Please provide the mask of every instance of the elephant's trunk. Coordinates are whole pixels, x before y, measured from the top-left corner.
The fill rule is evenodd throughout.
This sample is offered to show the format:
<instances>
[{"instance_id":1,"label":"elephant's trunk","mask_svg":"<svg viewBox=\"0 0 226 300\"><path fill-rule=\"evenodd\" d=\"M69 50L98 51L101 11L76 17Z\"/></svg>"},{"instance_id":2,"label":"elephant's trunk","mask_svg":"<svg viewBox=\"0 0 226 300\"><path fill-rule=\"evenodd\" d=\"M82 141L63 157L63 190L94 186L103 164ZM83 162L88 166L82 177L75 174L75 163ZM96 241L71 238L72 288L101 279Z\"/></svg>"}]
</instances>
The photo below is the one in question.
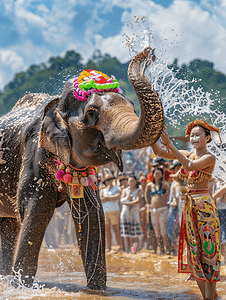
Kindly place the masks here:
<instances>
[{"instance_id":1,"label":"elephant's trunk","mask_svg":"<svg viewBox=\"0 0 226 300\"><path fill-rule=\"evenodd\" d=\"M163 129L164 121L164 116L163 107L157 91L154 90L150 81L144 75L146 68L151 64L151 59L155 61L154 49L148 47L134 57L129 66L128 71L128 78L138 98L140 106L140 114L139 118L133 117L131 119L132 112L127 115L127 121L122 117L121 124L123 121L122 135L114 140L111 146L125 150L143 148L154 144L158 139Z\"/></svg>"}]
</instances>

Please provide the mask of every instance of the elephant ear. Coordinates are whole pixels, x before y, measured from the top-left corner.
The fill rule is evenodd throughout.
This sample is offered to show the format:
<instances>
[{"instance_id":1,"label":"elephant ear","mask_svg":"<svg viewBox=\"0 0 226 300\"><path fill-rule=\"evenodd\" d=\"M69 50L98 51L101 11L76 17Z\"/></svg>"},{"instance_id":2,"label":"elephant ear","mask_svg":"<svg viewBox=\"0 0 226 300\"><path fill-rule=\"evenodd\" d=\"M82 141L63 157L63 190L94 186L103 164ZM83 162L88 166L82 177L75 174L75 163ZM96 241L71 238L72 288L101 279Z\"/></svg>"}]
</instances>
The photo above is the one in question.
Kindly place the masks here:
<instances>
[{"instance_id":1,"label":"elephant ear","mask_svg":"<svg viewBox=\"0 0 226 300\"><path fill-rule=\"evenodd\" d=\"M48 151L54 154L68 166L70 159L71 148L71 144L68 132L68 128L66 123L62 116L57 108L57 106L59 99L57 98L48 103L44 109L42 123L39 138L39 146Z\"/></svg>"}]
</instances>

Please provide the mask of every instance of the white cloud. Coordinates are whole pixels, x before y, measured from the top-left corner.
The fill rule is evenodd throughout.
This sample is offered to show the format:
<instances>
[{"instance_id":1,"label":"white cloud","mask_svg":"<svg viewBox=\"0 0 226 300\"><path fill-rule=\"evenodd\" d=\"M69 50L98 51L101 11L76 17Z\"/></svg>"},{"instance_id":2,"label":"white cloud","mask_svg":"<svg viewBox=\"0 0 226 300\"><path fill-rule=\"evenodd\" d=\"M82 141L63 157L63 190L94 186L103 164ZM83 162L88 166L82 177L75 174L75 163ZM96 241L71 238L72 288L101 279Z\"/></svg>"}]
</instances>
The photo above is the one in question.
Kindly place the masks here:
<instances>
[{"instance_id":1,"label":"white cloud","mask_svg":"<svg viewBox=\"0 0 226 300\"><path fill-rule=\"evenodd\" d=\"M216 22L216 15L211 14L198 5L191 1L175 0L169 7L165 8L150 1L140 0L138 7L136 0L124 1L114 0L113 3L125 8L130 8L131 12L125 12L123 16L124 21L132 20L130 26L124 25L121 30L120 34L113 37L103 38L96 34L96 46L103 52L107 52L113 55L126 58L125 51L122 46L123 37L121 36L125 33L132 38L137 39L137 36L144 36L144 32L145 27L149 26L153 36L151 46L156 47L156 54L163 60L172 62L174 58L178 58L180 62L188 62L196 58L205 59L214 62L216 67L226 74L225 46L226 42L226 26L224 27L218 22ZM221 1L221 6L217 9L224 12L225 1ZM144 40L139 43L140 50L143 48ZM139 17L139 24L136 24L134 16ZM142 24L141 19L144 15L146 22Z\"/></svg>"},{"instance_id":2,"label":"white cloud","mask_svg":"<svg viewBox=\"0 0 226 300\"><path fill-rule=\"evenodd\" d=\"M214 20L214 22L225 27L226 27L226 0L214 0L216 1L210 0L202 0L201 3L201 7L208 10Z\"/></svg>"},{"instance_id":3,"label":"white cloud","mask_svg":"<svg viewBox=\"0 0 226 300\"><path fill-rule=\"evenodd\" d=\"M12 11L14 0L4 0L4 4L6 12L9 13L11 11Z\"/></svg>"},{"instance_id":4,"label":"white cloud","mask_svg":"<svg viewBox=\"0 0 226 300\"><path fill-rule=\"evenodd\" d=\"M21 0L17 0L14 6L15 22L17 25L17 27L23 37L26 34L30 28L30 26L38 28L40 30L44 29L48 27L48 23L43 17L33 13L29 10L29 4L27 1Z\"/></svg>"},{"instance_id":5,"label":"white cloud","mask_svg":"<svg viewBox=\"0 0 226 300\"><path fill-rule=\"evenodd\" d=\"M51 11L43 14L43 17L48 24L48 26L44 29L43 34L46 40L50 43L55 43L58 45L69 42L69 38L70 39L68 35L72 29L70 24L72 20L75 15L75 12L73 12L70 5L67 5L68 0L64 2L60 2L54 4Z\"/></svg>"},{"instance_id":6,"label":"white cloud","mask_svg":"<svg viewBox=\"0 0 226 300\"><path fill-rule=\"evenodd\" d=\"M19 52L21 56L23 52L24 57L26 58L24 67L23 68L29 67L30 64L37 64L43 62L45 63L49 59L52 54L51 50L46 47L45 45L38 47L35 45L33 45L31 41L27 41L22 45L19 46L21 47L17 47L18 51L18 54Z\"/></svg>"},{"instance_id":7,"label":"white cloud","mask_svg":"<svg viewBox=\"0 0 226 300\"><path fill-rule=\"evenodd\" d=\"M41 4L37 6L37 9L41 12L39 13L43 13L42 14L47 16L50 12L48 8L45 6L47 5Z\"/></svg>"},{"instance_id":8,"label":"white cloud","mask_svg":"<svg viewBox=\"0 0 226 300\"><path fill-rule=\"evenodd\" d=\"M202 0L200 6L193 1L175 0L166 8L152 1L140 0L137 6L137 0L112 0L109 4L109 0L102 0L98 2L91 0L70 0L60 1L56 0L52 2L52 7L48 6L44 0L4 0L6 10L14 19L21 36L21 42L9 49L0 48L1 60L10 67L12 71L23 69L31 64L36 64L47 61L50 56L63 55L68 50L75 49L86 60L90 57L95 49L100 49L102 53L108 53L119 58L123 63L131 58L124 33L132 39L139 40L136 47L140 49L147 45L148 37L151 41L151 46L156 47L156 54L161 60L172 62L174 58L178 58L180 63L188 62L196 58L205 59L213 61L218 69L226 74L226 62L225 58L226 40L226 0ZM114 5L124 9L121 19L123 26L118 34L105 38L98 33L99 26L104 26L104 15L99 12L109 12ZM72 9L77 4L92 7L92 14L89 21L91 25L86 29L84 34L78 38L78 32L73 27L72 21L76 14L76 9ZM34 45L25 34L34 27L42 43ZM144 31L149 25L151 32L149 37ZM12 74L5 73L3 78L11 78ZM145 22L140 21L143 16ZM136 22L135 16L140 20ZM8 56L9 60L4 57Z\"/></svg>"},{"instance_id":9,"label":"white cloud","mask_svg":"<svg viewBox=\"0 0 226 300\"><path fill-rule=\"evenodd\" d=\"M35 6L35 11L33 12L29 11L31 10L30 4L35 1L16 0L14 7L15 21L22 37L26 38L26 34L30 28L34 28L41 33L47 43L54 43L59 45L64 42L68 34L71 29L69 24L74 16L75 14L67 3L69 1L61 2L55 1L50 11L46 5L42 4Z\"/></svg>"},{"instance_id":10,"label":"white cloud","mask_svg":"<svg viewBox=\"0 0 226 300\"><path fill-rule=\"evenodd\" d=\"M23 57L19 55L15 52L11 50L0 50L0 54L1 62L4 66L8 66L12 69L11 70L15 72L16 71L20 70L24 65L24 61Z\"/></svg>"},{"instance_id":11,"label":"white cloud","mask_svg":"<svg viewBox=\"0 0 226 300\"><path fill-rule=\"evenodd\" d=\"M24 9L23 7L17 7L16 13L16 17L21 21L26 21L27 25L37 26L41 28L46 28L48 25L48 23L41 17Z\"/></svg>"}]
</instances>

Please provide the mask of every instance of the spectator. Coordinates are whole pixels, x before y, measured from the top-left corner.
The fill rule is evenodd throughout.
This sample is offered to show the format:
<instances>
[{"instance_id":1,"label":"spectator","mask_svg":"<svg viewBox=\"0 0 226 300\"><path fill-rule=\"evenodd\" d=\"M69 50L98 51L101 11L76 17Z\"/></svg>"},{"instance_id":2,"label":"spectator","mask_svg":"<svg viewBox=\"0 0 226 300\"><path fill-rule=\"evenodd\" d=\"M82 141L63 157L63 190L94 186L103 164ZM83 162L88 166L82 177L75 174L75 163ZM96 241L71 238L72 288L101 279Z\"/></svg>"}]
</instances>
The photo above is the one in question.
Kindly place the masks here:
<instances>
[{"instance_id":1,"label":"spectator","mask_svg":"<svg viewBox=\"0 0 226 300\"><path fill-rule=\"evenodd\" d=\"M121 196L123 191L123 190L128 187L128 177L125 172L120 172L119 171L118 176L119 185L121 189ZM121 237L122 246L122 250L125 251L125 247L124 238ZM121 212L122 207L121 202L121 200L119 204L120 208L120 214Z\"/></svg>"},{"instance_id":2,"label":"spectator","mask_svg":"<svg viewBox=\"0 0 226 300\"><path fill-rule=\"evenodd\" d=\"M118 177L119 185L121 189L121 191L125 188L129 187L128 186L128 177L124 172L120 172L119 174L118 172Z\"/></svg>"},{"instance_id":3,"label":"spectator","mask_svg":"<svg viewBox=\"0 0 226 300\"><path fill-rule=\"evenodd\" d=\"M148 183L146 188L146 192L145 192L147 204L149 205L149 209L151 213L151 219L157 240L157 242L160 248L160 254L165 254L165 252L170 255L170 240L168 234L168 207L167 203L169 199L170 185L164 180L164 173L163 168L155 167L153 174L153 182Z\"/></svg>"},{"instance_id":4,"label":"spectator","mask_svg":"<svg viewBox=\"0 0 226 300\"><path fill-rule=\"evenodd\" d=\"M141 250L144 246L144 245L147 241L148 235L149 235L147 215L147 210L145 198L145 192L147 183L147 179L146 176L141 176L139 179L139 189L141 190L141 194L140 211L140 223L141 229L143 233L143 237L141 243ZM146 243L146 248L147 250L148 246Z\"/></svg>"},{"instance_id":5,"label":"spectator","mask_svg":"<svg viewBox=\"0 0 226 300\"><path fill-rule=\"evenodd\" d=\"M164 158L158 157L156 156L153 160L151 164L150 165L152 168L151 172L147 175L147 180L148 182L152 182L153 180L153 172L155 167L158 167L163 169L164 173L164 178L167 182L170 181L171 181L170 176L172 173L171 171L167 170L168 163L167 162Z\"/></svg>"},{"instance_id":6,"label":"spectator","mask_svg":"<svg viewBox=\"0 0 226 300\"><path fill-rule=\"evenodd\" d=\"M107 187L106 186L104 183L103 183L106 177L106 176L110 174L110 175L114 174L114 168L113 163L109 163L103 166L100 166L98 170L98 175L100 176L101 180L99 183L99 186L100 190Z\"/></svg>"},{"instance_id":7,"label":"spectator","mask_svg":"<svg viewBox=\"0 0 226 300\"><path fill-rule=\"evenodd\" d=\"M173 174L176 174L179 170L181 166L180 162L178 160L174 160L172 165L171 166L171 170L173 173L170 177L174 180L171 186L170 190L170 194L168 203L169 207L169 235L172 236L173 226L174 228L174 223L177 217L177 215L179 211L179 204L178 191L180 186L179 182L173 179Z\"/></svg>"},{"instance_id":8,"label":"spectator","mask_svg":"<svg viewBox=\"0 0 226 300\"><path fill-rule=\"evenodd\" d=\"M116 185L114 185L114 181L115 177L110 174L107 174L104 179L103 184L107 187L100 191L100 197L103 204L103 208L105 217L105 223L106 245L106 251L111 251L112 245L112 229L114 231L117 243L120 247L119 249L120 251L122 247L120 235L119 218L120 211L119 208L119 203L121 192L121 188Z\"/></svg>"},{"instance_id":9,"label":"spectator","mask_svg":"<svg viewBox=\"0 0 226 300\"><path fill-rule=\"evenodd\" d=\"M136 242L136 238L141 237L142 233L140 226L140 218L139 213L141 198L141 192L138 186L137 178L133 175L129 177L128 182L129 186L123 190L121 199L122 209L120 216L120 226L121 236L125 238L125 248L126 252L130 252L132 247Z\"/></svg>"},{"instance_id":10,"label":"spectator","mask_svg":"<svg viewBox=\"0 0 226 300\"><path fill-rule=\"evenodd\" d=\"M143 160L145 160L146 152L147 152L146 149L138 149L140 150L129 151L123 152L122 158L124 166L124 169L127 174L130 172L131 172L136 176L138 176L139 172L143 170L145 167Z\"/></svg>"},{"instance_id":11,"label":"spectator","mask_svg":"<svg viewBox=\"0 0 226 300\"><path fill-rule=\"evenodd\" d=\"M170 177L174 180L171 186L169 199L168 203L169 207L168 220L168 229L169 235L171 238L171 242L173 254L176 255L177 253L177 238L179 238L179 232L181 219L182 209L181 211L180 194L180 190L183 186L179 182L174 179L176 177L173 175ZM180 170L181 166L180 162L178 160L174 160L171 166L171 170L175 175Z\"/></svg>"}]
</instances>

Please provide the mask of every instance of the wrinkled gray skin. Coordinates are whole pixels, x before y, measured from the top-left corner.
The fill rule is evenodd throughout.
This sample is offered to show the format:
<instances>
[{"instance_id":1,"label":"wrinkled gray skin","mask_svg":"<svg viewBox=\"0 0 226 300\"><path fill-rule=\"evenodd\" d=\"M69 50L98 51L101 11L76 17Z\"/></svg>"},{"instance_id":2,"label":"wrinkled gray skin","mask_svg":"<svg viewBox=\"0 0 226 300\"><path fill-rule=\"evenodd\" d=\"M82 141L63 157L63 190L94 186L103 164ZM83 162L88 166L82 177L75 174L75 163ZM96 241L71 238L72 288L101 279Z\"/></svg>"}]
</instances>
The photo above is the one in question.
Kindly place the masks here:
<instances>
[{"instance_id":1,"label":"wrinkled gray skin","mask_svg":"<svg viewBox=\"0 0 226 300\"><path fill-rule=\"evenodd\" d=\"M148 48L135 56L128 69L128 77L139 99L141 112L139 118L135 115L133 102L126 96L110 92L99 94L94 94L85 102L78 101L73 95L73 80L67 81L62 96L50 96L46 94L29 94L20 99L12 110L0 119L0 228L3 256L3 275L12 274L12 266L16 271L21 270L22 279L27 286L31 286L36 273L39 253L46 229L53 215L55 208L60 206L67 201L71 208L78 237L78 209L80 201L82 227L82 259L87 278L87 286L93 289L104 289L106 284L104 215L98 191L85 187L84 199L75 199L71 206L68 186L62 183L63 191L58 191L59 182L55 177L56 167L53 159L62 160L66 165L70 164L78 168L85 167L89 165L102 165L112 161L122 170L121 149L137 149L151 145L157 141L163 128L164 120L162 105L157 92L153 89L151 84L144 74L146 68L154 58L152 49Z\"/></svg>"}]
</instances>

